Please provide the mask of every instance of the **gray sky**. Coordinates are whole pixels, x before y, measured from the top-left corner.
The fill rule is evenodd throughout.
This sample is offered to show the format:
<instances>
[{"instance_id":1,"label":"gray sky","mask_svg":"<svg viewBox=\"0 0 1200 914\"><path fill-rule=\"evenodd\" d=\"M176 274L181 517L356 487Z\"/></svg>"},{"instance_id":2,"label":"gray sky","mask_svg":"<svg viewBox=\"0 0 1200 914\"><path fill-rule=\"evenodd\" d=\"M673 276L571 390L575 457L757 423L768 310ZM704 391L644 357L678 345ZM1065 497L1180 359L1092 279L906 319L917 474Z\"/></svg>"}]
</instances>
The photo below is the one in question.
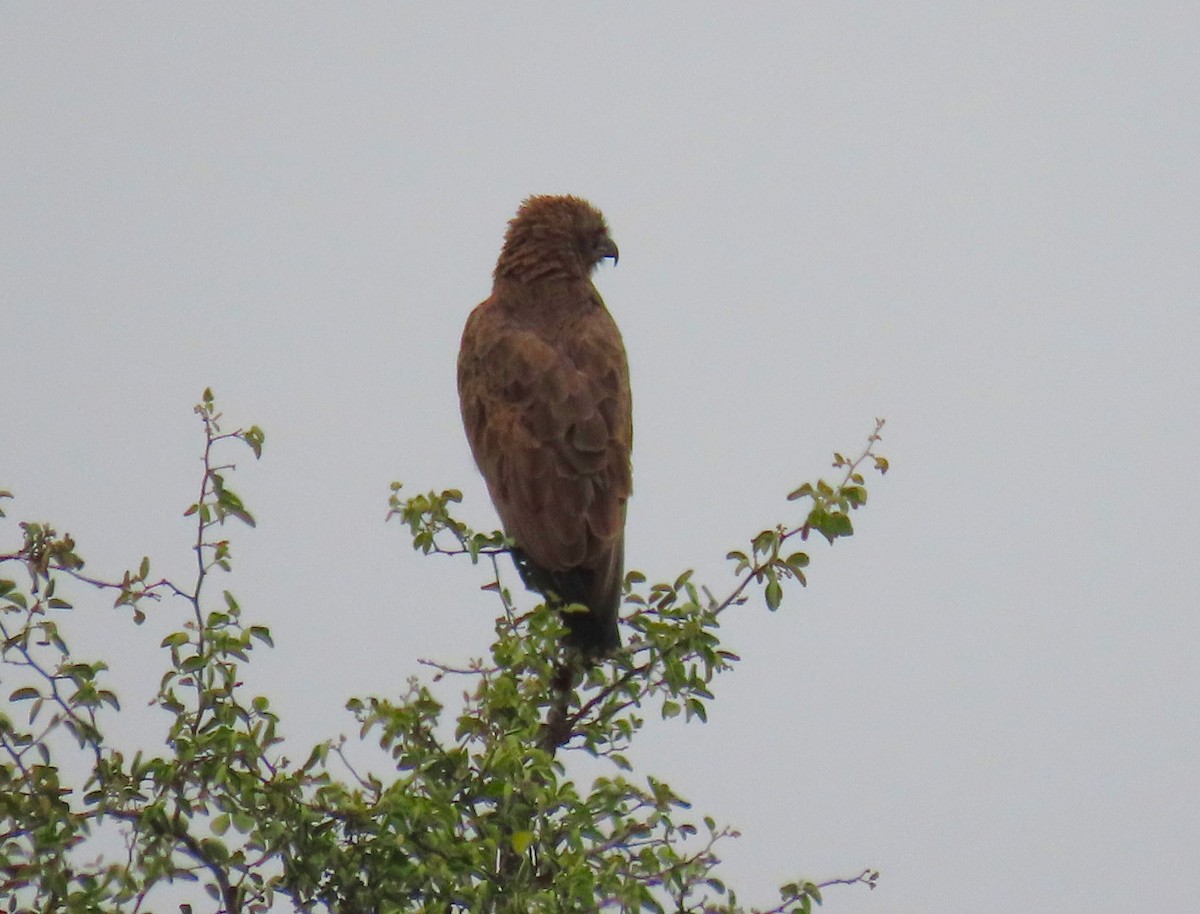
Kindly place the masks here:
<instances>
[{"instance_id":1,"label":"gray sky","mask_svg":"<svg viewBox=\"0 0 1200 914\"><path fill-rule=\"evenodd\" d=\"M232 423L260 423L269 437L261 465L242 458L235 485L261 521L256 532L236 530L234 589L250 617L271 624L279 647L249 668L250 687L273 694L297 747L354 728L342 705L350 695L397 693L421 656L456 661L485 651L495 609L470 566L413 556L401 527L383 524L388 482L465 490L464 516L482 528L496 523L460 429L453 365L465 315L486 295L505 223L528 193L576 192L604 210L623 256L597 282L625 335L634 383L636 444L627 563L662 578L692 566L717 591L732 584L721 556L765 525L797 516L785 492L828 469L832 450L857 450L879 415L894 472L875 480L855 539L815 552L810 587L775 615L748 605L727 627L741 667L720 681L709 724L651 723L634 758L744 836L725 848L727 878L745 901L770 906L778 882L882 870L880 889L831 892L825 909L856 914L1177 911L1193 908L1200 851L1200 511L1195 470L1200 219L1199 13L1193 4L608 4L601 5L63 6L8 4L0 9L0 386L0 487L16 491L15 517L51 519L77 538L93 572L118 572L148 552L164 572L185 573L200 432L190 407L210 384ZM137 632L96 608L68 620L107 653L152 654L176 607ZM136 668L116 672L127 704L153 689Z\"/></svg>"}]
</instances>

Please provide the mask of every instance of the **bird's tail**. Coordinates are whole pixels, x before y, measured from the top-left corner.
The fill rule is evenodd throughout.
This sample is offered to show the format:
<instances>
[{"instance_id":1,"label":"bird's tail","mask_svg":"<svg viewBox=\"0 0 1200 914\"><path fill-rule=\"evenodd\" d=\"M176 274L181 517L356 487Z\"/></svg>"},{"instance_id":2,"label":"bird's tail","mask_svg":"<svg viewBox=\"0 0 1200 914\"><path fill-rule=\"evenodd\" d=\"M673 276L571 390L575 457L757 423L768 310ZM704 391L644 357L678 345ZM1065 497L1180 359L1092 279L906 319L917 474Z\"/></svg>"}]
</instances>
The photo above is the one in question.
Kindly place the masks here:
<instances>
[{"instance_id":1,"label":"bird's tail","mask_svg":"<svg viewBox=\"0 0 1200 914\"><path fill-rule=\"evenodd\" d=\"M560 610L568 632L564 642L593 657L606 656L621 646L618 623L623 577L623 549L616 550L607 567L596 569L579 567L556 571L547 570L535 564L520 549L513 549L514 562L526 587L541 593Z\"/></svg>"}]
</instances>

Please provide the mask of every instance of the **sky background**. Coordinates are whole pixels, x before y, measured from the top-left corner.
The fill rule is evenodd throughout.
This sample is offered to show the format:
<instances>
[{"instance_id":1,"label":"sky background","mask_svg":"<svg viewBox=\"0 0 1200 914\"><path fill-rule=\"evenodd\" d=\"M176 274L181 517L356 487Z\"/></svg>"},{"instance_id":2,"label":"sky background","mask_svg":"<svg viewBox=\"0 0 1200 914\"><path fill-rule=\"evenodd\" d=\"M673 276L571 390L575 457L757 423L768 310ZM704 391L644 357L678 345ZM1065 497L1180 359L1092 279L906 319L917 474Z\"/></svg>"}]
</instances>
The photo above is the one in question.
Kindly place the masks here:
<instances>
[{"instance_id":1,"label":"sky background","mask_svg":"<svg viewBox=\"0 0 1200 914\"><path fill-rule=\"evenodd\" d=\"M468 311L486 296L506 222L529 193L578 193L603 209L623 256L596 281L625 336L634 387L636 440L626 562L657 580L691 567L717 593L734 583L721 557L764 526L800 517L785 493L829 469L832 451L858 452L879 415L893 472L874 478L853 539L814 552L809 585L774 616L753 603L728 620L727 643L744 661L720 681L708 725L652 721L632 758L744 837L725 846L725 877L745 902L770 907L780 881L882 871L879 888L830 891L830 914L983 914L1194 910L1200 854L1200 484L1196 473L1200 266L1200 11L1189 3L787 3L264 6L4 4L0 23L0 485L17 493L0 546L17 544L16 519L48 519L75 537L92 573L117 575L149 553L158 572L186 576L201 432L191 407L211 385L232 426L259 423L268 436L261 464L240 455L234 486L258 516L258 530L235 529L233 589L250 620L271 625L277 645L246 670L249 688L271 694L296 747L355 729L343 704L354 694L398 695L421 656L456 663L487 650L495 608L481 568L413 554L403 528L383 522L389 483L464 490L463 517L482 529L497 523L461 432L453 371ZM141 706L158 682L144 667L183 606L161 606L143 630L116 621L103 600L82 601L64 625L113 664L133 741L158 731Z\"/></svg>"}]
</instances>

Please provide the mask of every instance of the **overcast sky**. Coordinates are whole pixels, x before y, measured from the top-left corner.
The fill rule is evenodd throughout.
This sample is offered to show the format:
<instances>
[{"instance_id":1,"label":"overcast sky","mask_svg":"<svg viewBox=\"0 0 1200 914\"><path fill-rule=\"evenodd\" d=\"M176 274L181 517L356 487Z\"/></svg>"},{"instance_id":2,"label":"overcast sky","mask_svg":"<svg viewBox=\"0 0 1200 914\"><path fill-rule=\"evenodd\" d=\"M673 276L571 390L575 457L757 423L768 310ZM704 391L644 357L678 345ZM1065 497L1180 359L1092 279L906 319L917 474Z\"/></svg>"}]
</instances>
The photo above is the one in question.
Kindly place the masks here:
<instances>
[{"instance_id":1,"label":"overcast sky","mask_svg":"<svg viewBox=\"0 0 1200 914\"><path fill-rule=\"evenodd\" d=\"M268 434L263 462L241 459L234 485L260 519L257 531L236 530L234 590L250 619L271 625L278 646L248 668L249 686L273 695L297 747L355 728L343 706L350 695L397 695L422 656L457 662L486 650L495 610L479 568L414 555L400 526L383 524L389 482L465 491L464 517L483 529L497 523L461 432L453 374L460 332L469 310L486 295L506 222L528 193L578 193L605 211L622 259L596 280L627 340L635 398L635 494L629 508L628 565L659 579L693 566L717 593L733 583L721 556L767 524L798 518L785 493L828 469L832 450L856 451L881 415L892 473L873 479L855 538L814 552L810 587L773 616L754 604L731 618L726 635L744 663L720 681L708 725L652 722L634 759L744 836L725 848L727 878L745 902L771 906L779 882L882 870L879 889L830 891L824 909L837 914L982 914L1193 910L1200 862L1200 486L1197 482L1200 309L1200 8L1188 3L786 3L762 4L3 5L0 9L0 485L17 493L12 517L50 520L76 537L93 573L118 574L148 552L162 572L185 574L201 434L191 407L210 384L232 425L258 423ZM102 655L149 656L181 607L163 606L143 631L115 622L103 600L82 603L68 623ZM127 666L114 672L127 706L140 706L158 682Z\"/></svg>"}]
</instances>

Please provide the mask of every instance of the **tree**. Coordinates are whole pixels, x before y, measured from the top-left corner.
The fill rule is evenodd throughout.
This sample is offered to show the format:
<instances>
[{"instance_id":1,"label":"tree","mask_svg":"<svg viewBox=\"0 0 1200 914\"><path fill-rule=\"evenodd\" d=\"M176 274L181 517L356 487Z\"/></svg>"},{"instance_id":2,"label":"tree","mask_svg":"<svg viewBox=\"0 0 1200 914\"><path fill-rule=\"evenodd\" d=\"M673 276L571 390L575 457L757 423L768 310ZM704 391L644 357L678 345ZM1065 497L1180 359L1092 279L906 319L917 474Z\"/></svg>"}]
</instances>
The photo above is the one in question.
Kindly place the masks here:
<instances>
[{"instance_id":1,"label":"tree","mask_svg":"<svg viewBox=\"0 0 1200 914\"><path fill-rule=\"evenodd\" d=\"M389 514L408 526L416 550L490 564L501 609L489 657L456 668L434 664L433 677L463 676L471 685L453 723L426 683L413 675L397 698L361 697L348 702L361 732L386 753L386 770L358 772L348 763L342 740L319 742L298 765L281 757L281 723L266 696L247 696L238 671L272 640L267 626L249 622L231 591L215 592L217 575L232 570L227 521L255 525L252 513L229 486L228 450L242 444L260 458L265 436L257 426L225 432L210 390L195 408L205 429L200 496L185 512L195 526L195 574L186 583L154 578L148 557L114 581L89 575L74 540L45 523L20 523L20 545L0 555L0 667L4 683L0 720L0 903L8 911L149 910L166 882L199 885L182 909L251 912L277 907L344 912L742 911L735 894L720 881L718 849L733 833L706 816L696 817L665 781L636 773L623 753L651 716L706 720L712 679L737 661L718 641L722 615L758 593L774 611L791 585L804 585L809 556L796 548L814 531L830 542L852 534L851 513L866 502L862 467L887 471L887 460L875 454L882 420L857 459L834 455L840 481L804 484L789 495L807 505L803 522L762 531L729 556L736 582L720 600L685 572L671 582L651 584L631 571L624 611L630 643L611 660L595 664L562 647L563 622L543 604L521 612L499 580L502 534L474 532L455 517L456 490L405 497L393 483ZM161 641L163 668L154 703L166 714L165 751L120 744L105 731L122 707L108 683L111 657L88 660L68 643L53 619L70 605L57 593L68 580L111 595L136 637L149 600L181 607L177 628ZM879 874L866 869L854 877L786 883L772 912L808 912L832 883L874 885ZM587 786L566 776L564 757L581 752L607 761L609 771Z\"/></svg>"}]
</instances>

